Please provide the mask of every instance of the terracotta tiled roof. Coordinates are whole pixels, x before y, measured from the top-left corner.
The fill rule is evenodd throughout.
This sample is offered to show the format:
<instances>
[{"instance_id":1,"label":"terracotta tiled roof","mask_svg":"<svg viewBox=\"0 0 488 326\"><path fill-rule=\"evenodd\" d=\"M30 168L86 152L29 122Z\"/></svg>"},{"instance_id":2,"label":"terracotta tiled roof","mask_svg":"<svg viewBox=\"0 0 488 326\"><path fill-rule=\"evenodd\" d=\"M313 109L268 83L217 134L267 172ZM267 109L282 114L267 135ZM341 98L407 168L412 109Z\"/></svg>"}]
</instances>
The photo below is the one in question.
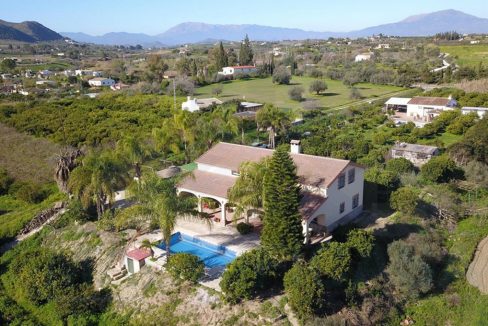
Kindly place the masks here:
<instances>
[{"instance_id":1,"label":"terracotta tiled roof","mask_svg":"<svg viewBox=\"0 0 488 326\"><path fill-rule=\"evenodd\" d=\"M317 187L328 187L349 164L354 164L350 162L351 161L324 157L302 154L290 154L297 167L297 173L301 184L309 185ZM257 162L264 158L272 155L274 150L220 142L196 160L197 163L219 167L232 170L237 172L241 163L247 161Z\"/></svg>"},{"instance_id":2,"label":"terracotta tiled roof","mask_svg":"<svg viewBox=\"0 0 488 326\"><path fill-rule=\"evenodd\" d=\"M199 170L195 170L192 175L184 179L183 182L178 185L179 189L184 191L185 189L203 193L214 196L222 198L227 198L227 194L229 189L233 186L237 178L238 177L227 176L215 173L212 173Z\"/></svg>"},{"instance_id":3,"label":"terracotta tiled roof","mask_svg":"<svg viewBox=\"0 0 488 326\"><path fill-rule=\"evenodd\" d=\"M302 194L301 192L302 197L300 201L300 205L299 210L303 218L306 219L313 215L314 212L328 199L323 196L309 191L302 191Z\"/></svg>"},{"instance_id":4,"label":"terracotta tiled roof","mask_svg":"<svg viewBox=\"0 0 488 326\"><path fill-rule=\"evenodd\" d=\"M447 106L451 100L447 98L435 97L414 97L407 103L410 105L424 105L443 106Z\"/></svg>"},{"instance_id":5,"label":"terracotta tiled roof","mask_svg":"<svg viewBox=\"0 0 488 326\"><path fill-rule=\"evenodd\" d=\"M248 65L245 65L241 66L232 66L232 68L237 69L248 69L257 68L254 66Z\"/></svg>"},{"instance_id":6,"label":"terracotta tiled roof","mask_svg":"<svg viewBox=\"0 0 488 326\"><path fill-rule=\"evenodd\" d=\"M140 249L135 249L128 252L127 252L126 256L135 260L140 261L146 258L151 256L149 250L147 250L139 248Z\"/></svg>"}]
</instances>

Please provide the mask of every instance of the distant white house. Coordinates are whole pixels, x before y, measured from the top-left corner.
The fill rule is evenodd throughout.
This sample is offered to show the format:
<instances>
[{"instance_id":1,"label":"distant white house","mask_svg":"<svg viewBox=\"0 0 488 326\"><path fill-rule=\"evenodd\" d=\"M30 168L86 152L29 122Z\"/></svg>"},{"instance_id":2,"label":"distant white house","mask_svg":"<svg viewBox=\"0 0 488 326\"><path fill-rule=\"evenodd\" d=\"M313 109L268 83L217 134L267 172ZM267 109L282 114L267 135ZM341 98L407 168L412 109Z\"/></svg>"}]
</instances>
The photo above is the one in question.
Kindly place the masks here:
<instances>
[{"instance_id":1,"label":"distant white house","mask_svg":"<svg viewBox=\"0 0 488 326\"><path fill-rule=\"evenodd\" d=\"M386 43L384 44L379 44L374 48L379 49L390 49L390 44Z\"/></svg>"},{"instance_id":2,"label":"distant white house","mask_svg":"<svg viewBox=\"0 0 488 326\"><path fill-rule=\"evenodd\" d=\"M362 53L355 56L355 62L367 61L372 59L373 53Z\"/></svg>"},{"instance_id":3,"label":"distant white house","mask_svg":"<svg viewBox=\"0 0 488 326\"><path fill-rule=\"evenodd\" d=\"M482 117L487 116L488 110L488 108L480 107L463 107L461 110L462 114L466 114L475 113L480 117L478 118L484 118Z\"/></svg>"},{"instance_id":4,"label":"distant white house","mask_svg":"<svg viewBox=\"0 0 488 326\"><path fill-rule=\"evenodd\" d=\"M48 78L53 75L53 74L54 73L49 70L42 70L38 72L38 77L41 78L45 79Z\"/></svg>"},{"instance_id":5,"label":"distant white house","mask_svg":"<svg viewBox=\"0 0 488 326\"><path fill-rule=\"evenodd\" d=\"M115 82L113 79L109 78L106 78L99 77L91 79L88 82L90 86L97 87L107 86L109 87L115 84Z\"/></svg>"},{"instance_id":6,"label":"distant white house","mask_svg":"<svg viewBox=\"0 0 488 326\"><path fill-rule=\"evenodd\" d=\"M36 83L36 85L45 85L52 86L56 85L56 82L51 80L37 80Z\"/></svg>"},{"instance_id":7,"label":"distant white house","mask_svg":"<svg viewBox=\"0 0 488 326\"><path fill-rule=\"evenodd\" d=\"M447 110L451 110L457 106L457 101L453 99L450 95L448 98L434 97L415 97L410 100L407 105L407 114L410 116L425 119L429 122L443 111Z\"/></svg>"},{"instance_id":8,"label":"distant white house","mask_svg":"<svg viewBox=\"0 0 488 326\"><path fill-rule=\"evenodd\" d=\"M411 122L415 123L417 127L421 127L430 122L441 113L444 111L454 109L457 105L457 101L450 96L448 98L434 97L395 98L390 98L385 104L385 110L394 110L394 115L390 118L399 123L404 123Z\"/></svg>"},{"instance_id":9,"label":"distant white house","mask_svg":"<svg viewBox=\"0 0 488 326\"><path fill-rule=\"evenodd\" d=\"M222 101L216 98L209 98L199 99L195 98L193 99L189 96L188 96L186 101L182 103L182 110L186 110L192 112L196 112L209 107L213 105L219 105L223 103Z\"/></svg>"},{"instance_id":10,"label":"distant white house","mask_svg":"<svg viewBox=\"0 0 488 326\"><path fill-rule=\"evenodd\" d=\"M100 77L102 76L102 72L101 71L87 70L78 69L76 70L75 71L75 76L85 76Z\"/></svg>"},{"instance_id":11,"label":"distant white house","mask_svg":"<svg viewBox=\"0 0 488 326\"><path fill-rule=\"evenodd\" d=\"M223 67L221 72L218 73L225 76L234 76L235 74L239 74L248 75L253 73L257 73L257 71L258 71L256 66L252 66L249 65L245 66L235 66Z\"/></svg>"}]
</instances>

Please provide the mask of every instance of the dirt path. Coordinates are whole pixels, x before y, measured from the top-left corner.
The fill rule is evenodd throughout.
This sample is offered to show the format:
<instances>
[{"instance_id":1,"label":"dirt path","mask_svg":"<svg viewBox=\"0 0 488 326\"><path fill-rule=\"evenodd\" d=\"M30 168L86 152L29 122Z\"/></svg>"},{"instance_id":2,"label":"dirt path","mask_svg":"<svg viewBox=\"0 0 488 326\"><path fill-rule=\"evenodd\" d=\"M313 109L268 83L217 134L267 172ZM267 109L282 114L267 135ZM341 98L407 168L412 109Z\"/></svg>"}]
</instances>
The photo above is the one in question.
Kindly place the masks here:
<instances>
[{"instance_id":1,"label":"dirt path","mask_svg":"<svg viewBox=\"0 0 488 326\"><path fill-rule=\"evenodd\" d=\"M480 242L478 246L474 257L468 269L466 276L467 279L470 284L476 287L483 293L488 294L488 236Z\"/></svg>"}]
</instances>

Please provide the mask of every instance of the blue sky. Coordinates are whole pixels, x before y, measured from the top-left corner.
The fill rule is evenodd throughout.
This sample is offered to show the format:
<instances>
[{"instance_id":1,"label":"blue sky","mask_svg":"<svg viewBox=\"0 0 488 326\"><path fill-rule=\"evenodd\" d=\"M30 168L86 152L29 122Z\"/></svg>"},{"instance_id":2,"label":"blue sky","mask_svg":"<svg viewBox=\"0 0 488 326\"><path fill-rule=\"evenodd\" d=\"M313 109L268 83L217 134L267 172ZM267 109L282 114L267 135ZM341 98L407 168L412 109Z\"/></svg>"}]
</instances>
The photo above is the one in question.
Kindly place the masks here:
<instances>
[{"instance_id":1,"label":"blue sky","mask_svg":"<svg viewBox=\"0 0 488 326\"><path fill-rule=\"evenodd\" d=\"M26 0L18 1L0 0L0 19L17 22L28 20L35 20L58 32L82 32L98 35L108 32L138 32L150 34L158 34L179 23L190 21L220 24L257 24L284 27L292 27L317 31L348 31L380 24L399 21L411 15L447 9L454 9L488 19L488 6L484 0L411 0L407 1L397 0L372 0L368 1L352 0L247 0L243 1L219 0L119 0L112 1L100 0Z\"/></svg>"}]
</instances>

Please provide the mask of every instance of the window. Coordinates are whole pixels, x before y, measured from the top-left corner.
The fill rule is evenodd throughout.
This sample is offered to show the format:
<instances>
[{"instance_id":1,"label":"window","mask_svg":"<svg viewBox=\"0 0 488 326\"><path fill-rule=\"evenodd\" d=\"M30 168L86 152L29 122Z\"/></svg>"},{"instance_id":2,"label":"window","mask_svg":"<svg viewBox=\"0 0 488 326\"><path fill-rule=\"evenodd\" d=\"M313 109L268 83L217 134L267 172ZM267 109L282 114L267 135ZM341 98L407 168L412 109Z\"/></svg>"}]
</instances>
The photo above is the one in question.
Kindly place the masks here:
<instances>
[{"instance_id":1,"label":"window","mask_svg":"<svg viewBox=\"0 0 488 326\"><path fill-rule=\"evenodd\" d=\"M350 184L354 182L355 180L355 170L354 168L348 171L348 183Z\"/></svg>"},{"instance_id":2,"label":"window","mask_svg":"<svg viewBox=\"0 0 488 326\"><path fill-rule=\"evenodd\" d=\"M339 208L340 213L343 213L345 210L345 202L341 202L343 203L340 203L340 210Z\"/></svg>"},{"instance_id":3,"label":"window","mask_svg":"<svg viewBox=\"0 0 488 326\"><path fill-rule=\"evenodd\" d=\"M358 207L359 203L359 194L357 194L353 196L352 201L352 207L353 209L357 207Z\"/></svg>"},{"instance_id":4,"label":"window","mask_svg":"<svg viewBox=\"0 0 488 326\"><path fill-rule=\"evenodd\" d=\"M344 187L345 185L345 174L341 174L339 177L338 182L338 189L340 189Z\"/></svg>"}]
</instances>

